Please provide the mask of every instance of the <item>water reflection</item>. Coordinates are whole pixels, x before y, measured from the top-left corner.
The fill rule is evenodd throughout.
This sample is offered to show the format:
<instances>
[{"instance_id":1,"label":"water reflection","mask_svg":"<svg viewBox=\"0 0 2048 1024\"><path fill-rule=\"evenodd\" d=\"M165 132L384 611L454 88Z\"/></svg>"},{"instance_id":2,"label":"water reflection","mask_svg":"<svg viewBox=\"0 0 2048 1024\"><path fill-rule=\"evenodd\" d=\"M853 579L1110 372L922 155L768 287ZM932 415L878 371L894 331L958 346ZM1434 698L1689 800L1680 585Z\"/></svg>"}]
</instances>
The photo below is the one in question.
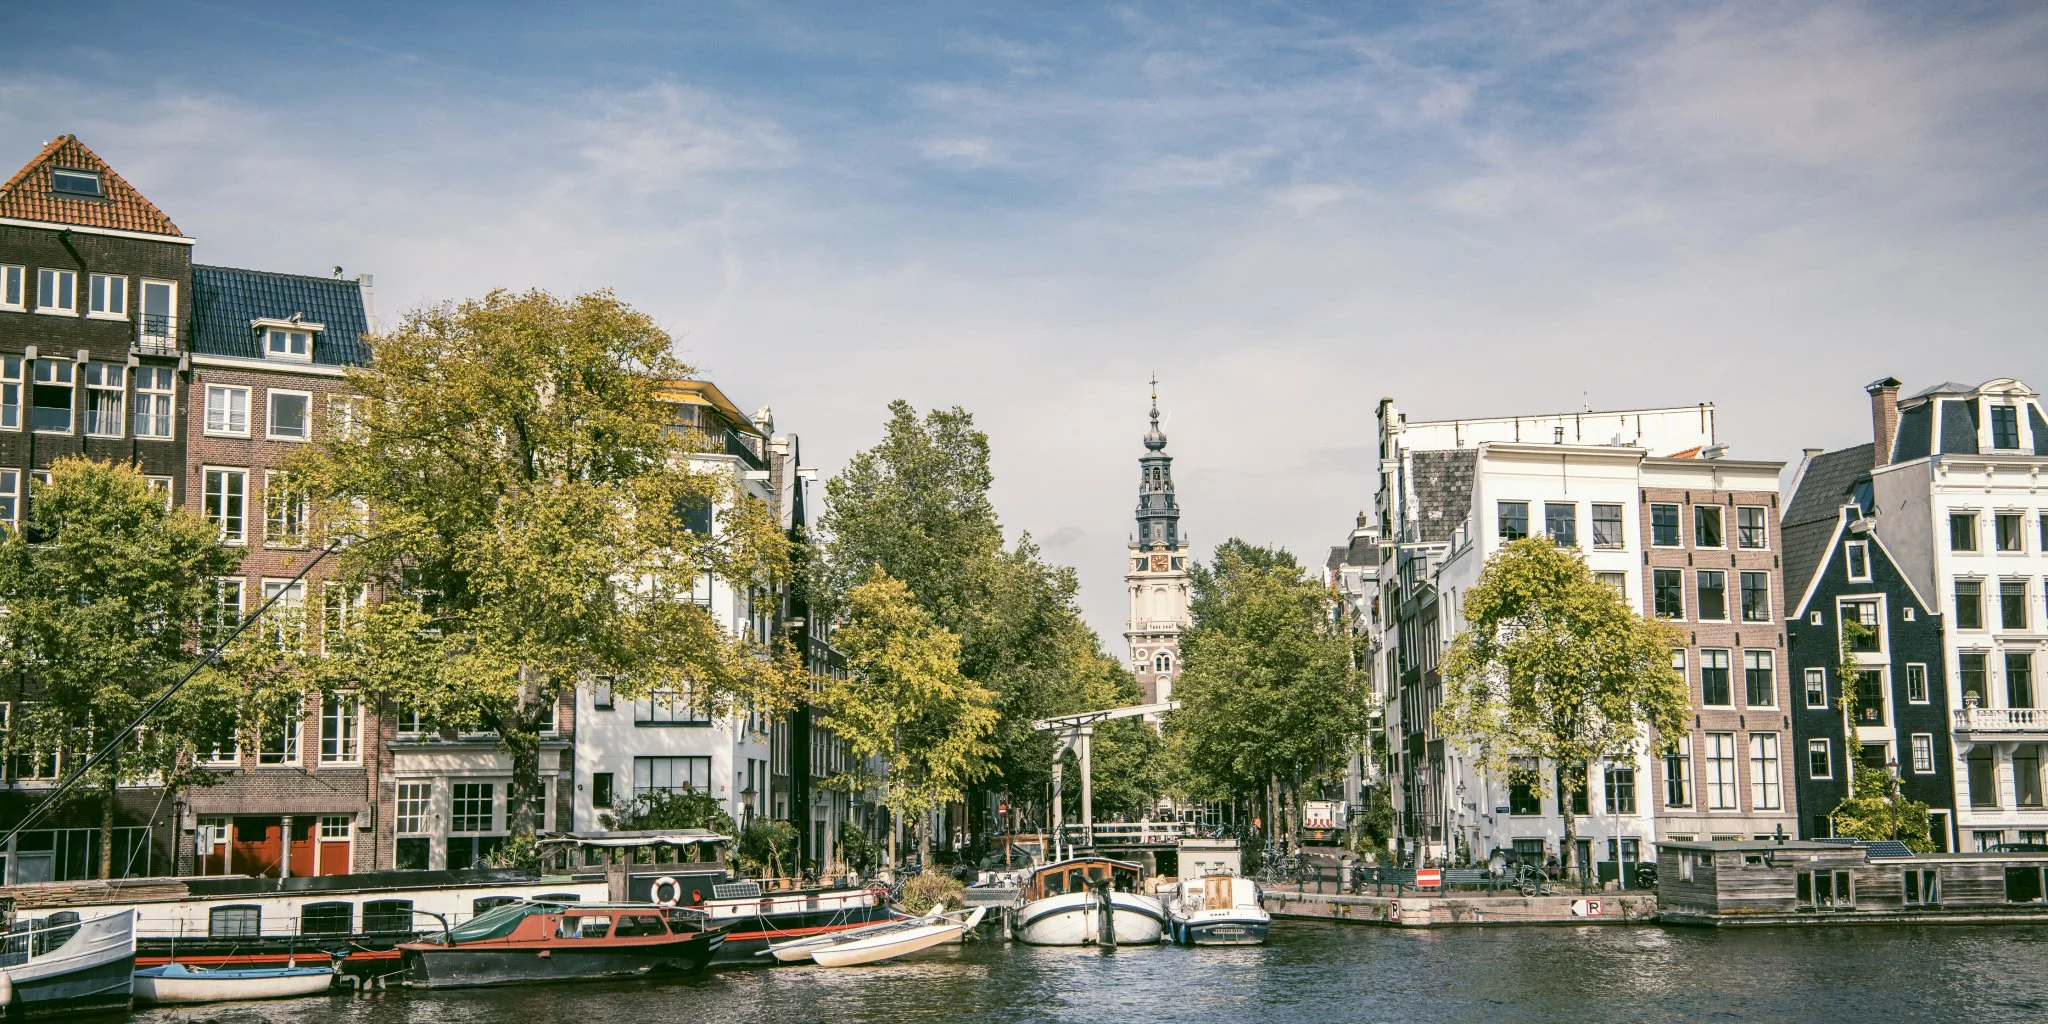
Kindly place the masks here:
<instances>
[{"instance_id":1,"label":"water reflection","mask_svg":"<svg viewBox=\"0 0 2048 1024\"><path fill-rule=\"evenodd\" d=\"M680 979L420 993L401 991L290 1002L137 1013L132 1024L647 1024L679 1019L708 1024L804 1024L839 1021L1122 1024L1223 1021L1235 1024L1358 1021L1548 1024L1581 1021L2048 1021L2048 928L1849 928L1754 931L1674 930L1633 926L1409 932L1368 927L1279 921L1269 946L1208 950L1174 948L1045 949L995 943L937 952L907 962L837 970L809 966L733 970Z\"/></svg>"}]
</instances>

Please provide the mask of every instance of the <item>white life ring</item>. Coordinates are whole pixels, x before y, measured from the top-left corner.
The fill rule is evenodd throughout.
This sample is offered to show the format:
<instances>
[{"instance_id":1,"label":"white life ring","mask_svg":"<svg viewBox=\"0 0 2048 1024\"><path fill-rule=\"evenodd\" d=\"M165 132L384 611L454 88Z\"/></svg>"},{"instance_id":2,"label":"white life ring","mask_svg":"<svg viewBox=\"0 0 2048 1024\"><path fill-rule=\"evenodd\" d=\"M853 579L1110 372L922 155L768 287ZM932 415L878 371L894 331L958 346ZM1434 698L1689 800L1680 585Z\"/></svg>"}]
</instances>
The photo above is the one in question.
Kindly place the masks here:
<instances>
[{"instance_id":1,"label":"white life ring","mask_svg":"<svg viewBox=\"0 0 2048 1024\"><path fill-rule=\"evenodd\" d=\"M663 876L656 879L650 889L650 897L652 901L664 907L675 907L680 900L682 891L678 880L671 876ZM670 895L663 897L663 886L669 887Z\"/></svg>"}]
</instances>

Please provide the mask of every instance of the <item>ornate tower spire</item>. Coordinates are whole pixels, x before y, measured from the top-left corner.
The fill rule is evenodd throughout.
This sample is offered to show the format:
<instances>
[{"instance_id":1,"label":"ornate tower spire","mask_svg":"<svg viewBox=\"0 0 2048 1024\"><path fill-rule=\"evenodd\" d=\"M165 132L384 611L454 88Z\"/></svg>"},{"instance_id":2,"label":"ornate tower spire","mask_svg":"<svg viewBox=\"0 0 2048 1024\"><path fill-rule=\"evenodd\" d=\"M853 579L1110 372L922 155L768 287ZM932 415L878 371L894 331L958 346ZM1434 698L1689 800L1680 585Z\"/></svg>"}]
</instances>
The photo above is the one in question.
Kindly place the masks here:
<instances>
[{"instance_id":1,"label":"ornate tower spire","mask_svg":"<svg viewBox=\"0 0 2048 1024\"><path fill-rule=\"evenodd\" d=\"M1140 550L1179 549L1181 542L1178 532L1178 510L1171 473L1171 457L1164 453L1168 440L1160 428L1155 375L1152 381L1152 400L1150 412L1150 428L1142 441L1147 453L1140 458L1141 480L1137 510L1137 545Z\"/></svg>"}]
</instances>

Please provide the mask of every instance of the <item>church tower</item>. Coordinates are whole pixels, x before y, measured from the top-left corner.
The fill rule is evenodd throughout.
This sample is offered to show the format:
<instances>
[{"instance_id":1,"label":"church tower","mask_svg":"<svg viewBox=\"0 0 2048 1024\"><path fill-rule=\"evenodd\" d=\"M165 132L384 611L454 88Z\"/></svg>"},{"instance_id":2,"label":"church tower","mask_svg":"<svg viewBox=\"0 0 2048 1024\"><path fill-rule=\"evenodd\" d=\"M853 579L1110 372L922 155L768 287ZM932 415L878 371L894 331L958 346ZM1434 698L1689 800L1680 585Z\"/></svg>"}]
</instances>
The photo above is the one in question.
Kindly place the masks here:
<instances>
[{"instance_id":1,"label":"church tower","mask_svg":"<svg viewBox=\"0 0 2048 1024\"><path fill-rule=\"evenodd\" d=\"M1129 603L1126 637L1131 653L1131 667L1146 703L1169 701L1181 670L1179 639L1191 623L1187 546L1178 524L1179 513L1171 473L1171 457L1164 452L1168 440L1160 429L1155 380L1150 414L1151 426L1144 438L1145 454L1140 457L1141 479L1136 515L1137 530L1126 562Z\"/></svg>"}]
</instances>

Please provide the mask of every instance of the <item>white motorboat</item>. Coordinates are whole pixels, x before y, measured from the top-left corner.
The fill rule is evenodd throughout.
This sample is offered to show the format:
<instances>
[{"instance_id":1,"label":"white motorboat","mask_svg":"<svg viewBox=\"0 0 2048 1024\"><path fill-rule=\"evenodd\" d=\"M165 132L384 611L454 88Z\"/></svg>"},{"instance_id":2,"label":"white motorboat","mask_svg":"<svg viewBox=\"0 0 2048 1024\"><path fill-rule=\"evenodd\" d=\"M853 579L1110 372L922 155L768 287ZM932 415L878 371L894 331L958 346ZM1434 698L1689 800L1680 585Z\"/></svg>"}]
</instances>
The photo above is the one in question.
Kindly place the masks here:
<instances>
[{"instance_id":1,"label":"white motorboat","mask_svg":"<svg viewBox=\"0 0 2048 1024\"><path fill-rule=\"evenodd\" d=\"M178 962L137 970L134 974L134 994L138 1002L158 1004L192 1004L299 997L330 991L339 969L339 960L331 967L263 967L208 969Z\"/></svg>"},{"instance_id":2,"label":"white motorboat","mask_svg":"<svg viewBox=\"0 0 2048 1024\"><path fill-rule=\"evenodd\" d=\"M965 932L979 925L987 908L975 908L970 911L932 915L859 930L860 934L844 933L828 937L828 941L807 947L809 959L823 967L855 966L880 962L959 940Z\"/></svg>"},{"instance_id":3,"label":"white motorboat","mask_svg":"<svg viewBox=\"0 0 2048 1024\"><path fill-rule=\"evenodd\" d=\"M4 934L0 934L0 1016L29 1016L127 1009L132 1003L131 987L135 956L135 912L127 909L82 921L76 912L58 912L39 920L5 924Z\"/></svg>"},{"instance_id":4,"label":"white motorboat","mask_svg":"<svg viewBox=\"0 0 2048 1024\"><path fill-rule=\"evenodd\" d=\"M1253 880L1229 874L1216 874L1181 881L1166 902L1169 938L1178 944L1192 946L1233 945L1256 945L1265 942L1271 918L1261 905L1258 887Z\"/></svg>"},{"instance_id":5,"label":"white motorboat","mask_svg":"<svg viewBox=\"0 0 2048 1024\"><path fill-rule=\"evenodd\" d=\"M1142 867L1135 863L1090 856L1060 861L1034 870L1020 893L1023 903L1012 919L1012 936L1026 944L1053 946L1118 945L1156 944L1161 940L1166 918L1161 902L1141 892Z\"/></svg>"},{"instance_id":6,"label":"white motorboat","mask_svg":"<svg viewBox=\"0 0 2048 1024\"><path fill-rule=\"evenodd\" d=\"M754 953L755 957L772 955L778 962L805 962L810 960L813 951L836 942L860 936L893 932L922 919L899 917L852 929L822 934L775 943Z\"/></svg>"}]
</instances>

